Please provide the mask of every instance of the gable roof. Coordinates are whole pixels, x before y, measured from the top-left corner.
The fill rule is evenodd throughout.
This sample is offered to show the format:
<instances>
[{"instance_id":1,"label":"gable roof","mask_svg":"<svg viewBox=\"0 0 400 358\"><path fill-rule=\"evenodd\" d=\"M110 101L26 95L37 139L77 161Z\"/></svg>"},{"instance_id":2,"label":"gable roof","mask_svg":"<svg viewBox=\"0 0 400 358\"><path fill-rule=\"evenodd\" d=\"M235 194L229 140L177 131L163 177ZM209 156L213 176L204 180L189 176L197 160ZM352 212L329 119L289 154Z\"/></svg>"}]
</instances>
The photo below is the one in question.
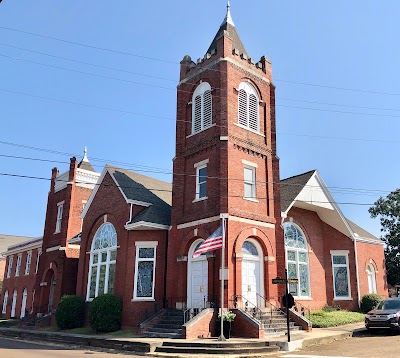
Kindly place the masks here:
<instances>
[{"instance_id":1,"label":"gable roof","mask_svg":"<svg viewBox=\"0 0 400 358\"><path fill-rule=\"evenodd\" d=\"M346 219L354 233L358 236L357 241L364 241L361 239L366 239L369 241L376 241L376 243L384 245L383 244L383 240L382 240L379 238L370 233L366 230L362 228L352 221L350 219L346 218Z\"/></svg>"},{"instance_id":2,"label":"gable roof","mask_svg":"<svg viewBox=\"0 0 400 358\"><path fill-rule=\"evenodd\" d=\"M308 172L294 176L290 177L280 181L281 199L281 212L285 212L294 201L299 194L316 171L317 170L313 170Z\"/></svg>"},{"instance_id":3,"label":"gable roof","mask_svg":"<svg viewBox=\"0 0 400 358\"><path fill-rule=\"evenodd\" d=\"M129 229L165 229L170 226L171 216L172 190L172 184L128 170L112 166L106 165L100 177L94 190L93 190L83 211L80 217L84 218L107 172L111 177L124 198L127 204L142 206L143 208L139 213L132 217L127 219L126 228ZM142 225L134 225L139 223Z\"/></svg>"},{"instance_id":4,"label":"gable roof","mask_svg":"<svg viewBox=\"0 0 400 358\"><path fill-rule=\"evenodd\" d=\"M109 172L117 183L128 202L130 201L148 203L149 205L132 219L127 225L140 222L144 222L165 225L170 225L171 217L172 189L172 184L134 172L124 169L112 167L108 167Z\"/></svg>"}]
</instances>

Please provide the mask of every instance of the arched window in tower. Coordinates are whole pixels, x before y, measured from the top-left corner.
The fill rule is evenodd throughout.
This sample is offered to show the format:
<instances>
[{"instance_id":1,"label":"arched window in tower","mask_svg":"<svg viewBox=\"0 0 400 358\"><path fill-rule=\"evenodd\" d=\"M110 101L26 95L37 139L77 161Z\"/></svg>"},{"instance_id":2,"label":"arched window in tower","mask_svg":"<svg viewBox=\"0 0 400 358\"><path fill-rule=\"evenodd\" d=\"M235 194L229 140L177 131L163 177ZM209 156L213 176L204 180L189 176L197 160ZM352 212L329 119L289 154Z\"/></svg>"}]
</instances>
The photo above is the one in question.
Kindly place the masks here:
<instances>
[{"instance_id":1,"label":"arched window in tower","mask_svg":"<svg viewBox=\"0 0 400 358\"><path fill-rule=\"evenodd\" d=\"M212 102L211 87L209 83L205 82L199 85L196 89L193 95L192 100L192 135L206 129L212 126Z\"/></svg>"},{"instance_id":2,"label":"arched window in tower","mask_svg":"<svg viewBox=\"0 0 400 358\"><path fill-rule=\"evenodd\" d=\"M114 284L116 263L117 247L117 235L114 226L110 223L104 223L97 231L92 242L90 254L90 262L87 292L87 300L91 300L99 295L107 293L114 293Z\"/></svg>"},{"instance_id":3,"label":"arched window in tower","mask_svg":"<svg viewBox=\"0 0 400 358\"><path fill-rule=\"evenodd\" d=\"M290 291L294 296L301 297L310 297L310 291L309 269L308 252L308 248L307 241L303 233L298 226L292 223L284 223L284 235L286 254L286 266L288 273L288 278L297 278L299 283L290 283L289 286Z\"/></svg>"},{"instance_id":4,"label":"arched window in tower","mask_svg":"<svg viewBox=\"0 0 400 358\"><path fill-rule=\"evenodd\" d=\"M238 124L247 128L258 132L260 130L259 121L259 98L258 94L256 90L250 83L246 82L241 82L239 86L238 103Z\"/></svg>"}]
</instances>

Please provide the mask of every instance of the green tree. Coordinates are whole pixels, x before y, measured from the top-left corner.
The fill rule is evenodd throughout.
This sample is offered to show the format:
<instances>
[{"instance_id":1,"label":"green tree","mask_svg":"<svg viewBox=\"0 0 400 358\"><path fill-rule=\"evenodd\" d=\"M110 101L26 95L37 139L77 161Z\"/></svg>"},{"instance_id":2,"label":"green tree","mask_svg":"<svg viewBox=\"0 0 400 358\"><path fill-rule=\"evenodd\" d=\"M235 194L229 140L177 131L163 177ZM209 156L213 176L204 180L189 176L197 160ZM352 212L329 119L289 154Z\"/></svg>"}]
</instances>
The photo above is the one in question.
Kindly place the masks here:
<instances>
[{"instance_id":1,"label":"green tree","mask_svg":"<svg viewBox=\"0 0 400 358\"><path fill-rule=\"evenodd\" d=\"M379 198L369 210L369 212L372 218L380 218L382 236L381 237L385 243L385 255L387 278L388 283L393 285L400 284L400 189L396 189L384 198Z\"/></svg>"}]
</instances>

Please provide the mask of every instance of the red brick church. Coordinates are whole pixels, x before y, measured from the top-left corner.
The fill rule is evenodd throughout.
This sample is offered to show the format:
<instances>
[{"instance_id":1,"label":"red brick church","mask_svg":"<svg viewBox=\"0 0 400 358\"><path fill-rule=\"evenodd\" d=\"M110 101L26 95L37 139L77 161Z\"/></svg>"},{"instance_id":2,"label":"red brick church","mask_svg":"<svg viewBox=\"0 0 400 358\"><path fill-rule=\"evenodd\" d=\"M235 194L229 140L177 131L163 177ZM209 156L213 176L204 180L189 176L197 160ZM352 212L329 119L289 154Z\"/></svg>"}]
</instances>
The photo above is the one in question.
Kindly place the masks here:
<instances>
[{"instance_id":1,"label":"red brick church","mask_svg":"<svg viewBox=\"0 0 400 358\"><path fill-rule=\"evenodd\" d=\"M257 61L248 54L237 32L228 8L227 14L204 56L195 62L188 55L181 60L179 82L177 87L176 152L173 161L173 184L109 165L99 174L94 171L85 154L81 163L72 157L69 170L61 175L53 168L43 238L10 247L6 253L7 262L1 298L2 312L5 317L23 317L27 314L51 314L64 294L77 294L90 301L98 295L112 293L123 298L123 326L136 326L166 308L205 310L221 305L221 275L225 277L223 307L238 309L241 323L250 322L249 308L261 310L280 306L285 286L272 284L272 279L284 275L286 268L289 278L298 278L288 286L297 303L314 311L326 305L339 305L343 308L357 309L362 294L373 292L387 296L383 242L344 217L318 172L314 170L284 180L280 180L276 138L275 97L271 63L265 55ZM226 219L225 246L225 270L221 271L221 249L193 258L193 253L221 224L221 217ZM204 313L196 320L210 323L216 316Z\"/></svg>"}]
</instances>

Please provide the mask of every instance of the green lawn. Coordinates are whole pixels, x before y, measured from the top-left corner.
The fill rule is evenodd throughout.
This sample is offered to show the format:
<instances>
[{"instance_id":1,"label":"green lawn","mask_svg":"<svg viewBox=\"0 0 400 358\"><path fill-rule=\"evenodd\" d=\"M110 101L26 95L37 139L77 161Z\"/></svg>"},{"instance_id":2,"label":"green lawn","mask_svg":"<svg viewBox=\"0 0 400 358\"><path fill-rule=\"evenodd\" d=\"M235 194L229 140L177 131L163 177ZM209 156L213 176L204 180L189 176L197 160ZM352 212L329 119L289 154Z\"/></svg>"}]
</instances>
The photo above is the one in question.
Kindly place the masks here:
<instances>
[{"instance_id":1,"label":"green lawn","mask_svg":"<svg viewBox=\"0 0 400 358\"><path fill-rule=\"evenodd\" d=\"M354 312L343 310L328 312L320 310L311 314L311 319L313 327L318 328L334 327L337 326L364 321L364 314L358 312Z\"/></svg>"}]
</instances>

